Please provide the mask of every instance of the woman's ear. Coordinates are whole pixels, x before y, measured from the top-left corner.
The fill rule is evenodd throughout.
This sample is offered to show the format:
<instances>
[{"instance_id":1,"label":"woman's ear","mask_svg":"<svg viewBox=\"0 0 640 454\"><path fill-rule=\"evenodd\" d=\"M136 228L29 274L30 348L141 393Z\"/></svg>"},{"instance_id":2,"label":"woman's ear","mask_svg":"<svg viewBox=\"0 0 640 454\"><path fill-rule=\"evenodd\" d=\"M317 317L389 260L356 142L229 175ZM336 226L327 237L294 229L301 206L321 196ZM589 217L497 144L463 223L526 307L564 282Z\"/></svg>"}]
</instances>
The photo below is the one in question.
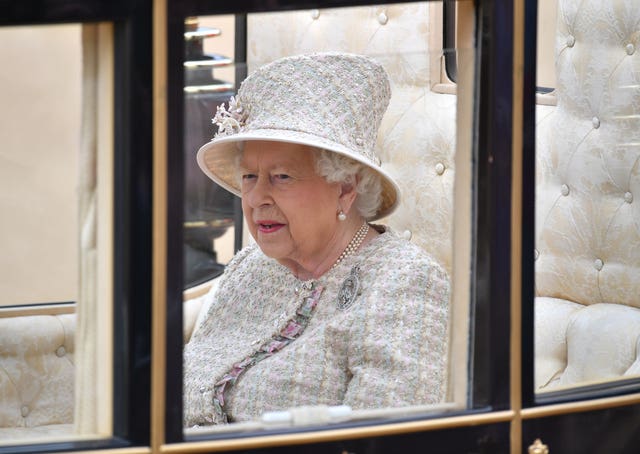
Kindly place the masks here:
<instances>
[{"instance_id":1,"label":"woman's ear","mask_svg":"<svg viewBox=\"0 0 640 454\"><path fill-rule=\"evenodd\" d=\"M341 208L343 212L348 214L357 196L356 187L358 178L357 176L352 180L356 181L342 183L340 187L341 190L339 198L339 203Z\"/></svg>"}]
</instances>

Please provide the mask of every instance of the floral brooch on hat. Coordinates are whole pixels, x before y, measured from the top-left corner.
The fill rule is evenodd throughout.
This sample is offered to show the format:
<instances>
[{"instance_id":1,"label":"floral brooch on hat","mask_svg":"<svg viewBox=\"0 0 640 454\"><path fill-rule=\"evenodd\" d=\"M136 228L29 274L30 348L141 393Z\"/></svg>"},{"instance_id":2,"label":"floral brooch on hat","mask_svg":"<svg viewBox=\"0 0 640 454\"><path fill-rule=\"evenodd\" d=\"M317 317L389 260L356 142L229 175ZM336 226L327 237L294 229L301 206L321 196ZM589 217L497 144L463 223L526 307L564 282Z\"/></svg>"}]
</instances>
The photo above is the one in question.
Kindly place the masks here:
<instances>
[{"instance_id":1,"label":"floral brooch on hat","mask_svg":"<svg viewBox=\"0 0 640 454\"><path fill-rule=\"evenodd\" d=\"M223 103L217 107L216 114L212 120L212 123L217 125L218 131L214 136L229 136L240 132L244 127L248 116L248 112L241 104L239 100L232 96L228 103L228 110Z\"/></svg>"}]
</instances>

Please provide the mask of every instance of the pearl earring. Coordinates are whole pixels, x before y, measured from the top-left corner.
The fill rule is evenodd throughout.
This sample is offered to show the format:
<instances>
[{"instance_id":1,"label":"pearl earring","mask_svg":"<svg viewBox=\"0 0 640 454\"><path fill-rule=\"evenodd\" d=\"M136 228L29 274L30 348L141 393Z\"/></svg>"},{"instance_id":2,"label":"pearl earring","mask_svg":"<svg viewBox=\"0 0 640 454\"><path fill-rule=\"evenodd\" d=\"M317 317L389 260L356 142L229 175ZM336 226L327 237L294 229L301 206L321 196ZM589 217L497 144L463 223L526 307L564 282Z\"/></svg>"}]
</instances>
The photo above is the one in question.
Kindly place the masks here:
<instances>
[{"instance_id":1,"label":"pearl earring","mask_svg":"<svg viewBox=\"0 0 640 454\"><path fill-rule=\"evenodd\" d=\"M337 216L339 221L345 221L347 218L346 214L341 210Z\"/></svg>"}]
</instances>

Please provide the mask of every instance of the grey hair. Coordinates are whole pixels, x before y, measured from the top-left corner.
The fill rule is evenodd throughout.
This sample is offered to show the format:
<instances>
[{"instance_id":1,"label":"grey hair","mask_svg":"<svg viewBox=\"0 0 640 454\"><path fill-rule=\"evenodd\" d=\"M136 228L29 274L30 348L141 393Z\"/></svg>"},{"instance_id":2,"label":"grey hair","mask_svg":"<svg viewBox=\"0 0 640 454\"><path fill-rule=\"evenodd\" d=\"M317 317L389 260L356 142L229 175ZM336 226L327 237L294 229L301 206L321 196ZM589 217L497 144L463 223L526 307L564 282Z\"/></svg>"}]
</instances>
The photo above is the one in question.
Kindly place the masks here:
<instances>
[{"instance_id":1,"label":"grey hair","mask_svg":"<svg viewBox=\"0 0 640 454\"><path fill-rule=\"evenodd\" d=\"M354 205L359 214L366 219L370 219L375 216L381 204L382 196L381 198L382 187L379 175L372 169L366 165L341 154L323 149L315 149L316 165L316 169L319 175L323 177L330 183L354 184L357 196L355 200Z\"/></svg>"},{"instance_id":2,"label":"grey hair","mask_svg":"<svg viewBox=\"0 0 640 454\"><path fill-rule=\"evenodd\" d=\"M361 216L367 219L373 218L377 213L382 201L382 185L379 175L368 166L341 154L319 148L313 148L316 172L328 182L331 183L354 184L357 196L353 205ZM238 170L244 150L242 142L236 155L234 164ZM236 175L238 188L241 184L241 175L238 171Z\"/></svg>"}]
</instances>

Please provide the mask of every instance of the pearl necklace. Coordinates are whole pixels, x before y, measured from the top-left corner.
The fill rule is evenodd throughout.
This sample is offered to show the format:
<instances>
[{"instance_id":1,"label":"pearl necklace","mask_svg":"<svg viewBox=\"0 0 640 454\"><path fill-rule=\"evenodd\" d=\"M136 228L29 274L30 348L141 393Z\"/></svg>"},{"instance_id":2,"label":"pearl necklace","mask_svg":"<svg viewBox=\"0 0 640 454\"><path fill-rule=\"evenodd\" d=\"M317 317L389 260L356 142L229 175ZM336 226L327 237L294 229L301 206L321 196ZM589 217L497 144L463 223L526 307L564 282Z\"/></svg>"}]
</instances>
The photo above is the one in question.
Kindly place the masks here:
<instances>
[{"instance_id":1,"label":"pearl necklace","mask_svg":"<svg viewBox=\"0 0 640 454\"><path fill-rule=\"evenodd\" d=\"M342 260L350 255L356 251L359 247L368 233L369 226L366 220L356 233L350 242L336 261L331 268L335 268Z\"/></svg>"}]
</instances>

